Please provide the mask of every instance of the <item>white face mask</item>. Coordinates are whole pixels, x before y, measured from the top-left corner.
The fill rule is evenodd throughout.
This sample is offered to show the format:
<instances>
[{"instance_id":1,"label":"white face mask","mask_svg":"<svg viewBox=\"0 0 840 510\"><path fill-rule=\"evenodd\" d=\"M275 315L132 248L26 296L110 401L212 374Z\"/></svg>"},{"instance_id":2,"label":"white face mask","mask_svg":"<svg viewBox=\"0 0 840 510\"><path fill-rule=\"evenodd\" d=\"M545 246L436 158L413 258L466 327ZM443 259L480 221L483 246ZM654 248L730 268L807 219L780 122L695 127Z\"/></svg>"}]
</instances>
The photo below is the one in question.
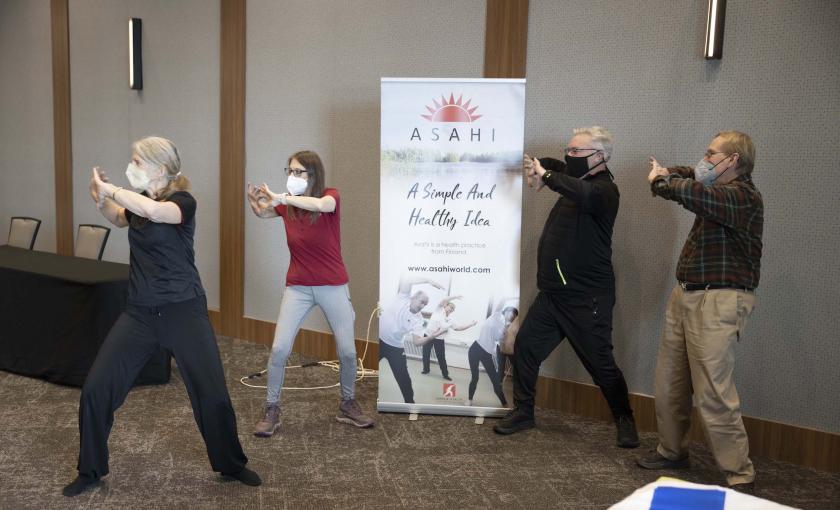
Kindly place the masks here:
<instances>
[{"instance_id":1,"label":"white face mask","mask_svg":"<svg viewBox=\"0 0 840 510\"><path fill-rule=\"evenodd\" d=\"M300 177L297 177L293 175L288 175L286 186L288 191L292 195L302 195L306 190L308 186L308 181Z\"/></svg>"},{"instance_id":2,"label":"white face mask","mask_svg":"<svg viewBox=\"0 0 840 510\"><path fill-rule=\"evenodd\" d=\"M147 174L135 164L133 162L128 164L126 171L126 176L131 186L136 189L141 190L146 190L151 181Z\"/></svg>"}]
</instances>

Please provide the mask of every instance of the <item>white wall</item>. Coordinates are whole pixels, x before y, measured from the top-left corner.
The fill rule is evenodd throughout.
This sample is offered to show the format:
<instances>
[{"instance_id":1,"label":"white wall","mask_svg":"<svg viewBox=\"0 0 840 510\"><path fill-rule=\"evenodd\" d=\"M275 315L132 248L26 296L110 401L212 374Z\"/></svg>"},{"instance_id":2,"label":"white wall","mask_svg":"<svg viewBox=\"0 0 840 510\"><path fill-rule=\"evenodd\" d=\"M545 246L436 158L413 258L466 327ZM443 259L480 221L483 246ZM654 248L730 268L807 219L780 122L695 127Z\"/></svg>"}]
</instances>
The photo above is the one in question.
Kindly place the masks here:
<instances>
[{"instance_id":1,"label":"white wall","mask_svg":"<svg viewBox=\"0 0 840 510\"><path fill-rule=\"evenodd\" d=\"M756 309L737 348L736 379L745 414L840 433L840 399L836 398L840 362L838 301L840 231L836 226L838 185L835 150L840 144L840 3L817 0L794 2L757 0L727 3L723 60L711 63L701 59L706 2L649 0L618 8L614 1L566 2L531 0L529 13L528 84L526 147L532 155L560 155L573 127L603 123L616 136L615 155L610 165L622 195L615 231L613 260L618 279L614 331L615 353L632 392L652 393L653 372L666 301L675 280L675 264L694 216L675 204L652 197L646 180L648 155L656 155L664 165L695 165L716 131L733 128L750 133L758 149L754 180L765 201L764 255ZM525 192L522 269L523 296L528 303L535 294L536 241L555 196ZM566 343L544 364L544 374L587 382L591 380Z\"/></svg>"},{"instance_id":2,"label":"white wall","mask_svg":"<svg viewBox=\"0 0 840 510\"><path fill-rule=\"evenodd\" d=\"M52 85L50 26L50 0L5 0L0 3L0 202L0 244L6 243L11 216L30 216L42 220L34 248L40 251L56 252L54 183Z\"/></svg>"},{"instance_id":3,"label":"white wall","mask_svg":"<svg viewBox=\"0 0 840 510\"><path fill-rule=\"evenodd\" d=\"M450 1L290 1L248 0L248 11L246 123L247 180L258 183L266 180L274 190L285 191L285 175L281 174L290 153L309 148L319 153L326 164L328 185L338 188L342 196L342 252L350 278L350 289L357 315L356 336L363 339L369 316L378 299L379 122L380 78L385 76L480 77L483 69L485 19L484 0ZM282 220L261 220L246 211L245 315L265 320L276 321L288 266L288 254ZM330 331L319 310L304 325L310 329Z\"/></svg>"},{"instance_id":4,"label":"white wall","mask_svg":"<svg viewBox=\"0 0 840 510\"><path fill-rule=\"evenodd\" d=\"M91 168L97 165L106 170L115 183L128 187L124 172L131 155L131 142L144 136L154 134L171 138L179 149L184 174L192 181L192 191L198 202L195 243L196 259L210 307L218 307L219 301L219 82L220 10L218 0L70 0L70 51L75 223L108 223L95 208L87 193ZM128 45L127 26L129 17L142 18L143 92L130 90L128 84ZM128 262L127 230L113 229L103 259Z\"/></svg>"}]
</instances>

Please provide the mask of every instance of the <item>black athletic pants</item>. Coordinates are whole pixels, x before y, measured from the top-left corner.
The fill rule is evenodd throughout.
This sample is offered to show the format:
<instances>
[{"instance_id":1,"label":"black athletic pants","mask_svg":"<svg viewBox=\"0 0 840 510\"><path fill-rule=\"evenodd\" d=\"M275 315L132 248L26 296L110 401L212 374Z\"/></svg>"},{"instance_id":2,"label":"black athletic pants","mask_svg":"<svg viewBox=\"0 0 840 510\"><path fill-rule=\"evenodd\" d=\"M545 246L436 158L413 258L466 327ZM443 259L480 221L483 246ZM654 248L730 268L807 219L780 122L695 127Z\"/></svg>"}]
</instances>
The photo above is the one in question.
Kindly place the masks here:
<instances>
[{"instance_id":1,"label":"black athletic pants","mask_svg":"<svg viewBox=\"0 0 840 510\"><path fill-rule=\"evenodd\" d=\"M496 351L497 369L499 373L500 382L504 380L504 379L508 361L510 357L509 355L502 353L501 348L497 345Z\"/></svg>"},{"instance_id":2,"label":"black athletic pants","mask_svg":"<svg viewBox=\"0 0 840 510\"><path fill-rule=\"evenodd\" d=\"M615 418L624 415L632 415L626 382L614 359L611 337L612 329L612 314L615 301L614 293L581 295L575 298L539 292L521 326L516 338L513 357L514 373L514 404L525 412L533 413L536 386L540 365L563 340L567 337L572 347L597 386L599 386Z\"/></svg>"},{"instance_id":3,"label":"black athletic pants","mask_svg":"<svg viewBox=\"0 0 840 510\"><path fill-rule=\"evenodd\" d=\"M436 338L422 346L422 350L423 372L430 372L430 362L432 347L435 350L436 358L443 376L448 378L448 368L445 355L445 341L442 339Z\"/></svg>"},{"instance_id":4,"label":"black athletic pants","mask_svg":"<svg viewBox=\"0 0 840 510\"><path fill-rule=\"evenodd\" d=\"M379 347L379 359L380 363L383 358L387 359L393 375L398 385L406 403L414 403L414 394L412 386L412 382L408 372L406 357L404 348L399 348L391 346L384 342L380 338Z\"/></svg>"},{"instance_id":5,"label":"black athletic pants","mask_svg":"<svg viewBox=\"0 0 840 510\"><path fill-rule=\"evenodd\" d=\"M237 473L246 465L247 459L242 450L237 434L236 418L228 393L215 335L209 321L205 296L182 302L153 307L128 306L115 323L99 351L82 389L79 408L80 450L77 468L80 474L99 478L108 474L108 439L113 423L114 413L123 403L138 373L159 346L170 352L175 358L191 402L195 419L206 446L212 469L217 472Z\"/></svg>"},{"instance_id":6,"label":"black athletic pants","mask_svg":"<svg viewBox=\"0 0 840 510\"><path fill-rule=\"evenodd\" d=\"M507 407L507 402L502 389L501 379L494 363L493 356L482 348L477 342L473 342L468 351L468 359L471 372L471 379L469 387L469 399L472 400L476 391L479 378L479 362L483 365L487 374L491 381L495 393L504 407Z\"/></svg>"}]
</instances>

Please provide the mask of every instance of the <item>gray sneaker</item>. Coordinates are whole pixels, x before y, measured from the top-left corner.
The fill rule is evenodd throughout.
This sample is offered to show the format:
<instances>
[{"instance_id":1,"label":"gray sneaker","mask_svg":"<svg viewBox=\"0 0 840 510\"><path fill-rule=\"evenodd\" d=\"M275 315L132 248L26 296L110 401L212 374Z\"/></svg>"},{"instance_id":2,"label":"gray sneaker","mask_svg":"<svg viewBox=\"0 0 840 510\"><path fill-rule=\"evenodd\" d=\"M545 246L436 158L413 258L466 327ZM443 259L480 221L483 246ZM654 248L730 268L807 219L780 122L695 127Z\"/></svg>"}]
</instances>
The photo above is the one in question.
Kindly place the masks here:
<instances>
[{"instance_id":1,"label":"gray sneaker","mask_svg":"<svg viewBox=\"0 0 840 510\"><path fill-rule=\"evenodd\" d=\"M265 410L265 416L257 424L253 433L256 437L270 437L275 433L279 426L280 408L278 404L267 404Z\"/></svg>"},{"instance_id":2,"label":"gray sneaker","mask_svg":"<svg viewBox=\"0 0 840 510\"><path fill-rule=\"evenodd\" d=\"M337 421L350 424L360 428L369 428L374 426L375 422L373 419L363 414L359 405L355 399L350 399L348 400L342 400L339 407L339 413L336 417Z\"/></svg>"}]
</instances>

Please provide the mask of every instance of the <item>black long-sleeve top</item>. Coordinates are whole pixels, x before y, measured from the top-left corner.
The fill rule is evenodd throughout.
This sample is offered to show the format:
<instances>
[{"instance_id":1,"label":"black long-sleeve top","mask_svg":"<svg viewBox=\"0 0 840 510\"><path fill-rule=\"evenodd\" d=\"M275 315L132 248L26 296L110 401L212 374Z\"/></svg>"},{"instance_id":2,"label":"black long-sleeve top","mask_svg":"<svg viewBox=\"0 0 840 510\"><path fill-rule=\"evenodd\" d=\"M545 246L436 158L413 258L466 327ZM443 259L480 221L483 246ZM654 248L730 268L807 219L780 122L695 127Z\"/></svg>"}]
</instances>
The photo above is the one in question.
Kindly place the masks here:
<instances>
[{"instance_id":1,"label":"black long-sleeve top","mask_svg":"<svg viewBox=\"0 0 840 510\"><path fill-rule=\"evenodd\" d=\"M546 221L539 243L538 252L538 288L542 291L552 293L570 293L609 291L614 292L615 280L611 258L612 252L611 246L613 229L619 206L619 192L608 170L582 178L571 177L565 173L566 166L564 162L551 158L541 158L540 163L548 171L542 178L547 187L560 194Z\"/></svg>"}]
</instances>

